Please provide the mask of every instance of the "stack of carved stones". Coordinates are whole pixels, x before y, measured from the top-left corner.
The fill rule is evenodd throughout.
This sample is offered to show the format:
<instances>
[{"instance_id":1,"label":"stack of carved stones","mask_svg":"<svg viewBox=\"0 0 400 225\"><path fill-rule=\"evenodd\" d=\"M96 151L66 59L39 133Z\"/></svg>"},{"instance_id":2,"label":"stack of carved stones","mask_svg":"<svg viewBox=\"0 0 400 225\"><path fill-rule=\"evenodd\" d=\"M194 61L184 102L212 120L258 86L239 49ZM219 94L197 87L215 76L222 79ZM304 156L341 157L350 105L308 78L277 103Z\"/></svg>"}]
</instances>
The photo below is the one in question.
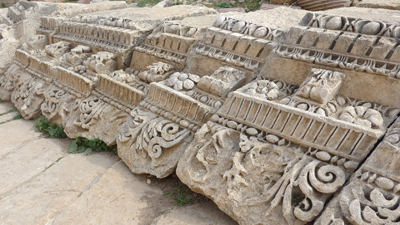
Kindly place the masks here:
<instances>
[{"instance_id":1,"label":"stack of carved stones","mask_svg":"<svg viewBox=\"0 0 400 225\"><path fill-rule=\"evenodd\" d=\"M103 14L110 17L87 14L69 18L44 17L37 35L16 52L14 63L0 79L0 97L4 100L10 99L27 120L42 114L52 121L63 124L68 137L98 138L109 144L118 144L118 155L134 173L147 173L162 178L176 171L179 178L193 190L209 197L224 211L241 224L397 224L400 219L399 204L400 176L398 166L400 143L399 97L400 93L400 26L379 21L312 13L307 13L298 24L287 29L242 20L231 17L215 16L213 10L200 7L173 7L165 9L144 9L156 18L160 13L164 19L151 22L149 18L131 19L142 16L137 11L129 15L114 16L115 10ZM195 17L203 23L197 23L183 17Z\"/></svg>"}]
</instances>

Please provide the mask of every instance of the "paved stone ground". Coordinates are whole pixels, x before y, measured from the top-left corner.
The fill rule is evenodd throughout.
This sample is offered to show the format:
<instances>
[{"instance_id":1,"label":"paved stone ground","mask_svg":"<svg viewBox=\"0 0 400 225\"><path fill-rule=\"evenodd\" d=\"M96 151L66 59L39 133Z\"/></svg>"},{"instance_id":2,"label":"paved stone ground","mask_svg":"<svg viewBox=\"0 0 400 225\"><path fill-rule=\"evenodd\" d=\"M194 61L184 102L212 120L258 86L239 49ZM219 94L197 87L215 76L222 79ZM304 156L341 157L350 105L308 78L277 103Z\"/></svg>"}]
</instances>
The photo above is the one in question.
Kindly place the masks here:
<instances>
[{"instance_id":1,"label":"paved stone ground","mask_svg":"<svg viewBox=\"0 0 400 225\"><path fill-rule=\"evenodd\" d=\"M179 179L174 175L161 180L143 175L133 175L118 157L109 152L94 153L90 155L80 154L68 154L71 139L54 139L46 138L40 133L34 131L33 121L22 120L11 103L1 102L0 108L0 224L20 225L39 224L47 225L56 224L149 224L153 225L188 224L200 225L204 224L233 225L237 223L220 211L212 201L202 196L191 192L186 197L192 199L193 204L185 207L177 207L173 198L164 193L179 188ZM187 187L178 190L187 191Z\"/></svg>"}]
</instances>

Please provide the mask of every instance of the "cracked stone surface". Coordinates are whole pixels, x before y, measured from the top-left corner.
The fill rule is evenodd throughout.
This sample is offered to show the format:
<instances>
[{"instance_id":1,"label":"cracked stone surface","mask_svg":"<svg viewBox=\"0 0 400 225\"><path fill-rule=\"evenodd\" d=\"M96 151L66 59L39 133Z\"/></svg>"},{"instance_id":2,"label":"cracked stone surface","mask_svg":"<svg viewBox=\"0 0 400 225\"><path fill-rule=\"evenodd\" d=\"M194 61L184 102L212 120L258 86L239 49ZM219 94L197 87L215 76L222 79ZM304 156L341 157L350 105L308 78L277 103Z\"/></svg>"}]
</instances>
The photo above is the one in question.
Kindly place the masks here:
<instances>
[{"instance_id":1,"label":"cracked stone surface","mask_svg":"<svg viewBox=\"0 0 400 225\"><path fill-rule=\"evenodd\" d=\"M167 221L177 221L176 225L180 221L196 221L196 224L214 224L231 225L237 223L217 208L214 203L206 199L187 207L177 208L173 199L164 194L171 182L177 180L176 176L160 180L142 175L133 175L125 164L110 152L101 152L90 155L80 154L68 154L71 139L49 139L34 131L33 122L20 119L0 124L0 218L1 224L92 224L172 224ZM8 112L14 108L11 104L2 102L0 106L0 111ZM0 115L0 121L12 113L10 112Z\"/></svg>"},{"instance_id":2,"label":"cracked stone surface","mask_svg":"<svg viewBox=\"0 0 400 225\"><path fill-rule=\"evenodd\" d=\"M0 157L5 154L9 152L28 141L32 139L40 136L40 134L35 132L33 125L34 122L32 121L15 120L4 124L0 125L0 132L1 136L0 141Z\"/></svg>"}]
</instances>

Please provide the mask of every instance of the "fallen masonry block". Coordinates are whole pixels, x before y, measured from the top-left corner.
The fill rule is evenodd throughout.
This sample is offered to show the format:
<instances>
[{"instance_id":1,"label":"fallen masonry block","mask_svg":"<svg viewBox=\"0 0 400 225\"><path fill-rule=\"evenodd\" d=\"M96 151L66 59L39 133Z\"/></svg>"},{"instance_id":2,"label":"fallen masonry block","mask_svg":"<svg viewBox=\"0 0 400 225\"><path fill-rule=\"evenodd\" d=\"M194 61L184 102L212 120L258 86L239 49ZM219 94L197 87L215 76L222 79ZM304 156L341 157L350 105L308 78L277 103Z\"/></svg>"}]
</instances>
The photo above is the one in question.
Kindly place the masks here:
<instances>
[{"instance_id":1,"label":"fallen masonry block","mask_svg":"<svg viewBox=\"0 0 400 225\"><path fill-rule=\"evenodd\" d=\"M68 137L98 138L110 145L117 144L119 156L134 174L148 173L162 179L176 171L179 178L193 190L210 198L226 213L241 224L395 224L399 219L399 180L397 172L400 103L397 98L400 89L399 34L398 19L384 19L393 12L366 14L364 9L358 9L349 17L349 9L338 11L311 12L284 7L244 14L217 14L213 9L197 6L178 6L162 8L129 8L114 10L122 4L95 5L76 13L66 10L42 17L36 36L32 36L16 50L12 63L0 78L0 98L12 101L25 119L31 119L43 114L49 121L64 125ZM19 13L11 11L15 20Z\"/></svg>"}]
</instances>

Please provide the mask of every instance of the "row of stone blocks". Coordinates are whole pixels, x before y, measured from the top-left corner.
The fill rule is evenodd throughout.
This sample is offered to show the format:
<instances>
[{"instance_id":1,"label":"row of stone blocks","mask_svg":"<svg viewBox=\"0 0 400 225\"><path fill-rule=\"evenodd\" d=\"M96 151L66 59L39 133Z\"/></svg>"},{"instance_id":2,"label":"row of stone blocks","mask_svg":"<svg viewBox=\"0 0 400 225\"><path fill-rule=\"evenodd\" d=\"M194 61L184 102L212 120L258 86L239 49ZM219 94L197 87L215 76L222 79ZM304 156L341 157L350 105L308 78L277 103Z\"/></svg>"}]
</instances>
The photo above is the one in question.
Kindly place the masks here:
<instances>
[{"instance_id":1,"label":"row of stone blocks","mask_svg":"<svg viewBox=\"0 0 400 225\"><path fill-rule=\"evenodd\" d=\"M310 13L296 26L286 31L227 17L218 18L211 27L201 29L167 21L149 33L129 29L118 24L93 25L86 21L62 21L46 18L41 22L53 24L52 30L45 24L38 31L38 35L16 52L14 63L0 80L0 97L4 100L11 100L27 120L42 114L50 120L63 125L69 137L99 138L110 145L117 144L119 156L134 173L146 173L162 178L176 171L180 179L193 190L209 197L226 213L242 224L397 224L400 218L399 205L400 178L397 171L399 142L398 119L400 103L397 99L400 82L386 70L344 67L343 57L355 57L373 63L383 62L396 68L400 68L396 58L374 53L378 42L384 37L390 40L391 56L397 52L399 40L394 26L379 22ZM334 48L345 34L356 36L358 40L376 39L374 43L365 41L357 48L357 40L353 41L351 51L341 52ZM340 55L329 59L329 63L320 63L320 53ZM313 45L309 45L306 36L312 31L317 37ZM121 41L120 34L137 33ZM330 42L328 50L319 46L323 41ZM373 27L369 29L357 28L358 24ZM135 41L147 34L143 43ZM92 25L94 33L84 29ZM347 28L341 24L349 20ZM368 89L359 88L360 82ZM370 29L386 29L371 32ZM324 38L330 35L336 38Z\"/></svg>"}]
</instances>

